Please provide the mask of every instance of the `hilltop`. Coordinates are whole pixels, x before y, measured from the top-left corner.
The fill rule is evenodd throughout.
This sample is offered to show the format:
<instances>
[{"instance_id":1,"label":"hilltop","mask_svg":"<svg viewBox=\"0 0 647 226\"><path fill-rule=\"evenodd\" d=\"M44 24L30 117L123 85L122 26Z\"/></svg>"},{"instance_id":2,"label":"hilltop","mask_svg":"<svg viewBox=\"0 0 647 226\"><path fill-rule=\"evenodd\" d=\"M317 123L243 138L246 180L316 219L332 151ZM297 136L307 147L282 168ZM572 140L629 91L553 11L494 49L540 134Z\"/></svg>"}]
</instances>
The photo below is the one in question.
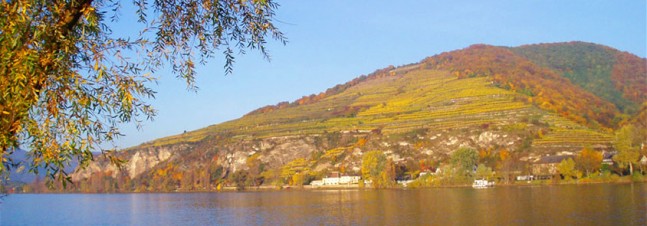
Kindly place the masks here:
<instances>
[{"instance_id":1,"label":"hilltop","mask_svg":"<svg viewBox=\"0 0 647 226\"><path fill-rule=\"evenodd\" d=\"M148 142L121 152L120 156L129 162L120 170L104 161L93 162L88 168L73 175L83 191L130 191L209 190L221 185L243 180L249 185L306 183L334 171L359 176L363 152L381 150L395 166L394 173L401 176L439 167L448 162L450 154L461 147L469 147L479 151L481 161L494 168L501 165L496 156L503 152L508 153L515 160L508 170L521 172L528 162L547 154L562 152L576 152L587 146L600 151L612 149L613 131L636 114L647 97L645 59L601 45L579 42L508 47L478 45L429 57L419 62L398 67L390 66L321 92L290 102L284 102L260 108L238 119L189 132ZM119 187L105 187L106 181L120 181Z\"/></svg>"}]
</instances>

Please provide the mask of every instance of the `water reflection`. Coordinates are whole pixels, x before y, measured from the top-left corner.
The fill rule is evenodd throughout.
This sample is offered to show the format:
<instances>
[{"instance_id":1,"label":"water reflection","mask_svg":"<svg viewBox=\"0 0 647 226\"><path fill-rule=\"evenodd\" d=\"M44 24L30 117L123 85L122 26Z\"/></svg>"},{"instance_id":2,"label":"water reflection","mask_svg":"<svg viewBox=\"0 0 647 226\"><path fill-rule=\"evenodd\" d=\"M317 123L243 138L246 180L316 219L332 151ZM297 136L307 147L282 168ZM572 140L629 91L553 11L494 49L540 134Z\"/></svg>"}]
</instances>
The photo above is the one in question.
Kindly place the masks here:
<instances>
[{"instance_id":1,"label":"water reflection","mask_svg":"<svg viewBox=\"0 0 647 226\"><path fill-rule=\"evenodd\" d=\"M87 225L106 224L129 225L520 225L647 225L647 186L643 184L621 184L617 185L577 185L526 187L498 187L491 189L477 190L469 188L404 190L331 190L221 193L79 195L10 195L0 206L0 218L2 225Z\"/></svg>"}]
</instances>

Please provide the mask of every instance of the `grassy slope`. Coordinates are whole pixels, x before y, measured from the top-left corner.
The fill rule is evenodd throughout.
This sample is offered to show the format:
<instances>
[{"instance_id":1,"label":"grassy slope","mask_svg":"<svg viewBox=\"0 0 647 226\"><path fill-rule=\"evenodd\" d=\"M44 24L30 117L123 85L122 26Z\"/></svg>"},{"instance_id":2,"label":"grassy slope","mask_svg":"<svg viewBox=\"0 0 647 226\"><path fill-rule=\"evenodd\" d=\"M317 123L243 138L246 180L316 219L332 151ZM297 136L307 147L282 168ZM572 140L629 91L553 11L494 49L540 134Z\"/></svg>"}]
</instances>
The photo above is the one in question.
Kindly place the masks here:
<instances>
[{"instance_id":1,"label":"grassy slope","mask_svg":"<svg viewBox=\"0 0 647 226\"><path fill-rule=\"evenodd\" d=\"M368 79L341 92L312 103L280 109L260 114L251 114L238 119L184 134L160 139L147 144L157 146L185 142L195 142L215 134L228 134L234 138L247 139L262 137L320 134L327 132L356 130L365 131L380 129L385 134L395 134L404 133L423 128L435 130L458 129L484 125L510 126L532 116L550 124L552 129L540 139L536 140L537 146L556 146L574 141L589 144L608 143L611 137L606 133L592 130L557 116L538 109L530 104L514 100L519 98L520 94L494 86L488 77L481 77L458 79L445 71L416 69L405 73Z\"/></svg>"}]
</instances>

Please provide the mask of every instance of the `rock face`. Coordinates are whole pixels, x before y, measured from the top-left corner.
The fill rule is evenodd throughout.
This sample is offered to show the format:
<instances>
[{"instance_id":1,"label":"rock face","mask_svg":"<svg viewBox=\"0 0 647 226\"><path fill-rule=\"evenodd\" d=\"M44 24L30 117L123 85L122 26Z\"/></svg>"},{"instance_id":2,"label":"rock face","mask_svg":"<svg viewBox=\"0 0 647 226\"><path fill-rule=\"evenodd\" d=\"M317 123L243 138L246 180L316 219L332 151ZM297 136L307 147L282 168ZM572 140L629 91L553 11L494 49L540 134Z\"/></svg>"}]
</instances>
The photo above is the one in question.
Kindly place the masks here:
<instances>
[{"instance_id":1,"label":"rock face","mask_svg":"<svg viewBox=\"0 0 647 226\"><path fill-rule=\"evenodd\" d=\"M348 173L355 174L360 174L361 160L363 152L374 150L383 150L387 157L396 163L415 162L420 159L441 159L458 148L465 147L480 149L494 146L511 149L518 148L520 136L499 131L481 131L476 130L465 133L453 131L430 131L411 137L403 137L395 138L388 136L373 134L369 132L359 133L341 133L320 135L273 137L260 139L246 140L220 140L216 142L203 142L188 144L180 144L129 150L121 153L120 158L127 161L120 169L104 161L93 162L84 170L76 172L73 176L74 181L89 178L92 174L101 172L116 178L120 173L134 179L149 174L153 170L173 166L185 171L199 170L211 167L222 167L224 175L242 170L250 170L247 160L252 156L256 156L265 169L278 169L296 159L305 159L312 162L311 169L318 171L333 171L342 168ZM341 150L339 154L333 155L334 150Z\"/></svg>"},{"instance_id":2,"label":"rock face","mask_svg":"<svg viewBox=\"0 0 647 226\"><path fill-rule=\"evenodd\" d=\"M108 163L108 161L96 160L90 163L85 169L76 169L74 173L70 174L73 181L79 181L83 179L87 179L91 177L96 174L103 173L107 173L113 177L116 177L119 171L119 169L114 165Z\"/></svg>"},{"instance_id":3,"label":"rock face","mask_svg":"<svg viewBox=\"0 0 647 226\"><path fill-rule=\"evenodd\" d=\"M127 171L130 178L134 178L142 173L147 170L170 158L172 154L168 148L162 148L158 149L150 149L142 151L138 151L129 159L128 164Z\"/></svg>"},{"instance_id":4,"label":"rock face","mask_svg":"<svg viewBox=\"0 0 647 226\"><path fill-rule=\"evenodd\" d=\"M248 170L247 159L254 154L259 155L259 160L269 168L277 168L297 158L308 158L313 152L322 151L324 147L318 147L315 143L315 137L276 137L265 139L235 142L213 146L202 144L182 144L131 150L120 153L119 157L127 162L119 168L102 159L91 163L88 167L73 174L73 180L85 179L96 173L107 173L113 177L117 177L119 172L127 174L131 180L157 167L162 167L167 164L175 164L187 168L200 168L211 164L215 164L224 168L231 173L241 170Z\"/></svg>"},{"instance_id":5,"label":"rock face","mask_svg":"<svg viewBox=\"0 0 647 226\"><path fill-rule=\"evenodd\" d=\"M97 173L105 173L110 175L113 177L117 177L121 173L126 173L131 179L136 177L148 170L167 160L176 152L187 147L187 145L179 145L179 146L156 148L149 148L141 150L129 151L120 154L120 158L127 162L119 168L105 159L100 159L97 161L91 163L84 169L78 170L71 175L73 180L79 180L88 178Z\"/></svg>"},{"instance_id":6,"label":"rock face","mask_svg":"<svg viewBox=\"0 0 647 226\"><path fill-rule=\"evenodd\" d=\"M308 158L313 152L322 151L324 147L316 146L314 137L300 136L292 136L290 137L276 137L247 141L241 141L216 147L219 151L213 155L218 159L215 163L233 172L241 170L248 170L247 159L253 155L258 155L261 162L269 168L278 168L291 161L298 158Z\"/></svg>"},{"instance_id":7,"label":"rock face","mask_svg":"<svg viewBox=\"0 0 647 226\"><path fill-rule=\"evenodd\" d=\"M314 143L314 139L311 137L304 137L302 138L275 138L271 140L277 145L260 153L263 157L262 156L261 160L267 163L272 167L279 167L288 162L298 158L306 158L310 156L313 152L318 151L323 151L321 147L317 147Z\"/></svg>"}]
</instances>

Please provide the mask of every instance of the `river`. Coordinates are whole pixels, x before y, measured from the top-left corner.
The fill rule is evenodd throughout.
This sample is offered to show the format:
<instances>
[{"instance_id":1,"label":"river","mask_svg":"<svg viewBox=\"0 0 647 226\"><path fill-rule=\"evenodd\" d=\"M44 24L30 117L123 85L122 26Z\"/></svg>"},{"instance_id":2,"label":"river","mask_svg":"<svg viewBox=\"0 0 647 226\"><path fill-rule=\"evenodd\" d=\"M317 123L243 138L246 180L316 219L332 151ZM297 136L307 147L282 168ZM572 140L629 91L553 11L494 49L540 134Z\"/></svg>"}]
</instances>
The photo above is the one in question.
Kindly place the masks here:
<instances>
[{"instance_id":1,"label":"river","mask_svg":"<svg viewBox=\"0 0 647 226\"><path fill-rule=\"evenodd\" d=\"M0 225L7 225L647 225L647 184L595 184L587 185L526 186L498 187L488 189L456 188L372 190L304 190L249 192L123 194L16 194L5 197L0 205Z\"/></svg>"}]
</instances>

